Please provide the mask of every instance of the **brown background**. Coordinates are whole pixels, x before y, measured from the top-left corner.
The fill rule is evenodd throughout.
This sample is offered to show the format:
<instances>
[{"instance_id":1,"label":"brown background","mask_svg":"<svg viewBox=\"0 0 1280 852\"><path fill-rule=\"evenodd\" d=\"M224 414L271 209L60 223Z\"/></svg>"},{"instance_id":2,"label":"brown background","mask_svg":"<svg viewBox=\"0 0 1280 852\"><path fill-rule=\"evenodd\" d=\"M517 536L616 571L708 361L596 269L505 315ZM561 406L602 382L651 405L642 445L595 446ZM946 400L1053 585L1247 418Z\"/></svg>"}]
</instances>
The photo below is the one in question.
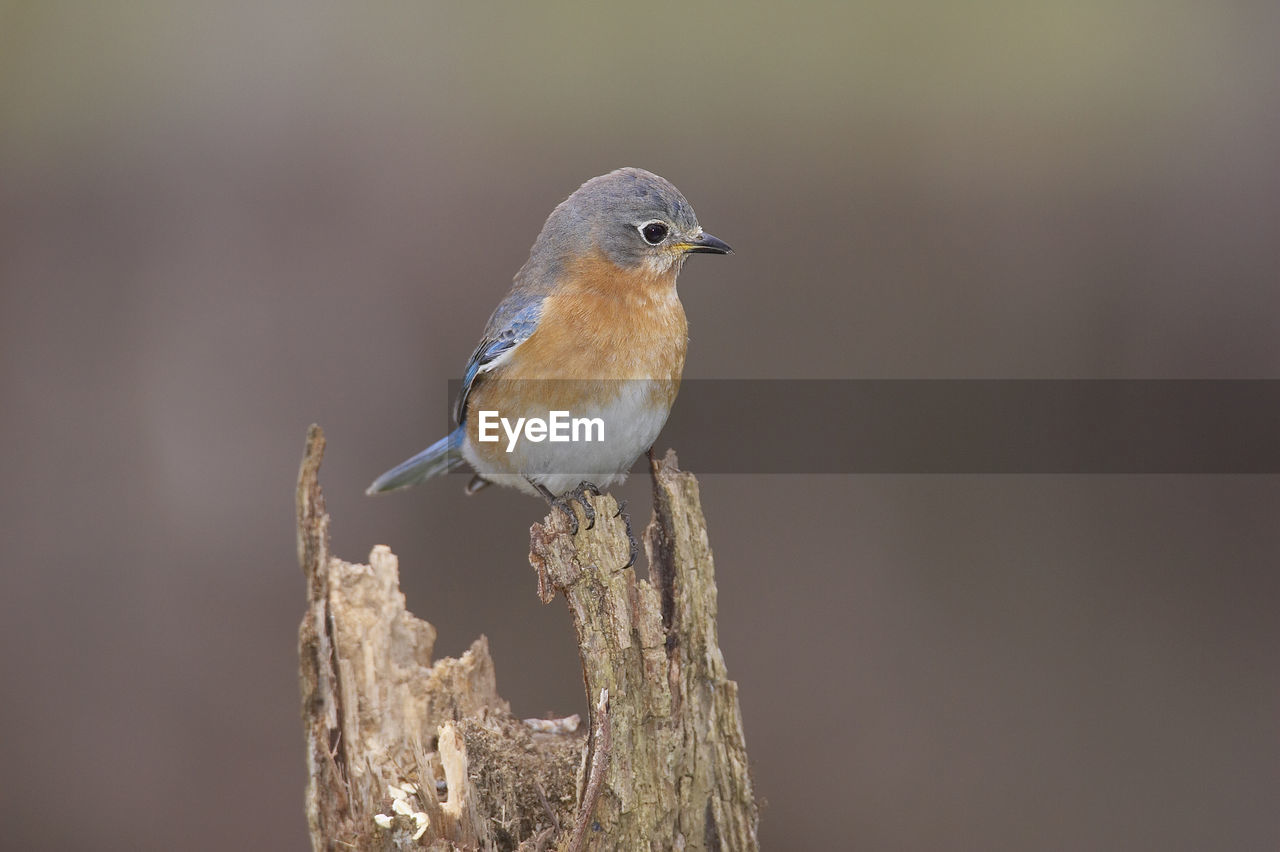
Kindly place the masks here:
<instances>
[{"instance_id":1,"label":"brown background","mask_svg":"<svg viewBox=\"0 0 1280 852\"><path fill-rule=\"evenodd\" d=\"M495 490L464 500L458 476L375 501L361 494L369 479L441 433L446 392L549 209L587 177L630 163L672 178L735 257L692 259L680 282L691 329L688 375L700 378L1277 377L1280 372L1280 6L1262 3L1005 4L625 4L605 13L548 3L486 11L483 4L123 4L0 3L0 508L5 565L0 585L0 846L17 849L306 849L294 642L304 588L294 558L292 489L306 424L320 421L331 439L323 473L338 554L356 561L381 542L398 552L411 610L440 627L439 652L457 654L481 631L491 638L501 690L521 715L585 710L564 606L537 603L524 532L545 510L533 499ZM1280 847L1277 634L1280 484L1274 476L716 476L702 479L720 581L721 645L738 682L768 849L1271 849ZM646 517L645 482L622 489Z\"/></svg>"}]
</instances>

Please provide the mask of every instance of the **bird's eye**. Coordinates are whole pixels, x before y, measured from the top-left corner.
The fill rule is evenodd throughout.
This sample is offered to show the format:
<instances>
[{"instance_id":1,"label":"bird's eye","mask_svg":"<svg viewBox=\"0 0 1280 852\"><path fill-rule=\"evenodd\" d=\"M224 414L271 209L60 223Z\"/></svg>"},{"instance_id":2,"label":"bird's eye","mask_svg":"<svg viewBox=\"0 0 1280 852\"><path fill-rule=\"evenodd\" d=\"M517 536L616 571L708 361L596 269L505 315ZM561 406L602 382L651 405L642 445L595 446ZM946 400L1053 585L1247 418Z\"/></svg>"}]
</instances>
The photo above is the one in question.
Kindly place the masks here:
<instances>
[{"instance_id":1,"label":"bird's eye","mask_svg":"<svg viewBox=\"0 0 1280 852\"><path fill-rule=\"evenodd\" d=\"M668 226L661 222L655 221L644 224L640 229L641 234L644 240L650 245L656 246L664 240L668 234L669 230Z\"/></svg>"}]
</instances>

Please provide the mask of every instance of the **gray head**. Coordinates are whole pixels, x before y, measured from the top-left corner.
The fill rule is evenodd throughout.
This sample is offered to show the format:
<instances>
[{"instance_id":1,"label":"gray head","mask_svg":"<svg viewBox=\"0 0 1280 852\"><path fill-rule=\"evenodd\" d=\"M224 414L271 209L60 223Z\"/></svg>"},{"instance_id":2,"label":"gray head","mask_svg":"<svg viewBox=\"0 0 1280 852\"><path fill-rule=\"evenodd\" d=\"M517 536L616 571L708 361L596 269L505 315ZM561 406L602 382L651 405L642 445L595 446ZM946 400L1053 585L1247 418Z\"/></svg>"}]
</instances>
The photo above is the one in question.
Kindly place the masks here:
<instances>
[{"instance_id":1,"label":"gray head","mask_svg":"<svg viewBox=\"0 0 1280 852\"><path fill-rule=\"evenodd\" d=\"M646 268L656 275L677 269L689 253L729 254L732 250L726 243L702 231L692 207L676 187L660 176L639 168L622 168L587 181L552 212L533 248L533 257L561 262L597 251L603 252L612 262L625 269Z\"/></svg>"}]
</instances>

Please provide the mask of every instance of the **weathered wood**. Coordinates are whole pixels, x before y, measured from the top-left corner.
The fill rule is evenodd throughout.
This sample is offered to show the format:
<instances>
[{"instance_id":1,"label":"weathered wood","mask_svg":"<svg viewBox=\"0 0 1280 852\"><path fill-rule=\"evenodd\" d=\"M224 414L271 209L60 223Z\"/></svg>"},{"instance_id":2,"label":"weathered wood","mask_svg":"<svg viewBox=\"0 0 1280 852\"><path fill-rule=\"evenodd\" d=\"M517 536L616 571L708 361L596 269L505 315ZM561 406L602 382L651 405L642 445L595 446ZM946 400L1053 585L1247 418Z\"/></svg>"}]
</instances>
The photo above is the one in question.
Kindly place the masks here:
<instances>
[{"instance_id":1,"label":"weathered wood","mask_svg":"<svg viewBox=\"0 0 1280 852\"><path fill-rule=\"evenodd\" d=\"M679 470L675 453L668 452L665 459L652 463L655 511L644 537L653 582L637 579L634 569L623 567L629 557L623 524L612 496L591 497L597 520L593 535L570 536L568 520L558 513L533 528L531 561L538 572L540 593L545 601L556 591L564 595L574 618L588 695L609 691L613 752L594 819L604 829L596 849L756 850L757 809L753 796L735 682L729 680L717 639L714 567L695 477Z\"/></svg>"},{"instance_id":2,"label":"weathered wood","mask_svg":"<svg viewBox=\"0 0 1280 852\"><path fill-rule=\"evenodd\" d=\"M319 427L311 427L298 488L299 557L307 582L307 608L299 632L300 671L309 781L306 794L306 812L314 850L485 849L544 849L576 813L575 782L584 738L569 725L541 733L514 718L496 690L495 669L483 635L460 658L432 661L435 628L407 613L399 587L397 558L384 545L373 548L368 565L350 564L328 555L329 520L316 476L325 444Z\"/></svg>"},{"instance_id":3,"label":"weathered wood","mask_svg":"<svg viewBox=\"0 0 1280 852\"><path fill-rule=\"evenodd\" d=\"M593 497L598 523L572 536L567 518L557 510L531 529L531 555L544 602L563 592L574 619L593 719L588 732L577 731L576 721L517 721L496 691L495 667L483 635L460 658L432 661L435 629L405 611L396 558L384 545L373 548L368 565L346 563L329 555L329 520L317 479L325 438L314 425L309 432L297 492L299 559L307 581L307 608L299 633L300 672L308 773L306 815L315 850L756 849L756 818L734 682L728 680L716 640L713 567L694 477L677 469L674 454L654 465L656 513L645 536L656 587L623 566L629 554L624 525L611 496Z\"/></svg>"}]
</instances>

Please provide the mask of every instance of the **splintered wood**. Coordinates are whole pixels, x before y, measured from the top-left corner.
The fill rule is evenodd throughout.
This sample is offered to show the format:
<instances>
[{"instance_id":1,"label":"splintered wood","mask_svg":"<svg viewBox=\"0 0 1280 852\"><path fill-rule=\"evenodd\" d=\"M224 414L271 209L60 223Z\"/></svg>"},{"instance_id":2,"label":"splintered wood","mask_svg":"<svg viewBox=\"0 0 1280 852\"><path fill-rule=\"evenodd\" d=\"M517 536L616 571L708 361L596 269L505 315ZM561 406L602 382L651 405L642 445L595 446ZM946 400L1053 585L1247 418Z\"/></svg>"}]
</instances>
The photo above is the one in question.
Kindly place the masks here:
<instances>
[{"instance_id":1,"label":"splintered wood","mask_svg":"<svg viewBox=\"0 0 1280 852\"><path fill-rule=\"evenodd\" d=\"M306 813L314 850L553 850L755 850L757 820L735 683L729 680L717 642L714 570L695 478L679 470L673 453L653 465L655 514L644 535L653 583L624 567L630 552L617 504L608 494L591 498L597 520L590 530L584 521L576 538L559 510L531 529L531 557L544 601L562 593L574 621L592 718L589 723L516 719L496 689L495 666L483 635L461 657L432 660L435 628L406 611L394 554L384 546L374 548L367 565L348 563L329 555L329 522L317 476L324 449L323 432L310 428L297 491L299 559L307 581L307 606L298 637L308 776Z\"/></svg>"}]
</instances>

